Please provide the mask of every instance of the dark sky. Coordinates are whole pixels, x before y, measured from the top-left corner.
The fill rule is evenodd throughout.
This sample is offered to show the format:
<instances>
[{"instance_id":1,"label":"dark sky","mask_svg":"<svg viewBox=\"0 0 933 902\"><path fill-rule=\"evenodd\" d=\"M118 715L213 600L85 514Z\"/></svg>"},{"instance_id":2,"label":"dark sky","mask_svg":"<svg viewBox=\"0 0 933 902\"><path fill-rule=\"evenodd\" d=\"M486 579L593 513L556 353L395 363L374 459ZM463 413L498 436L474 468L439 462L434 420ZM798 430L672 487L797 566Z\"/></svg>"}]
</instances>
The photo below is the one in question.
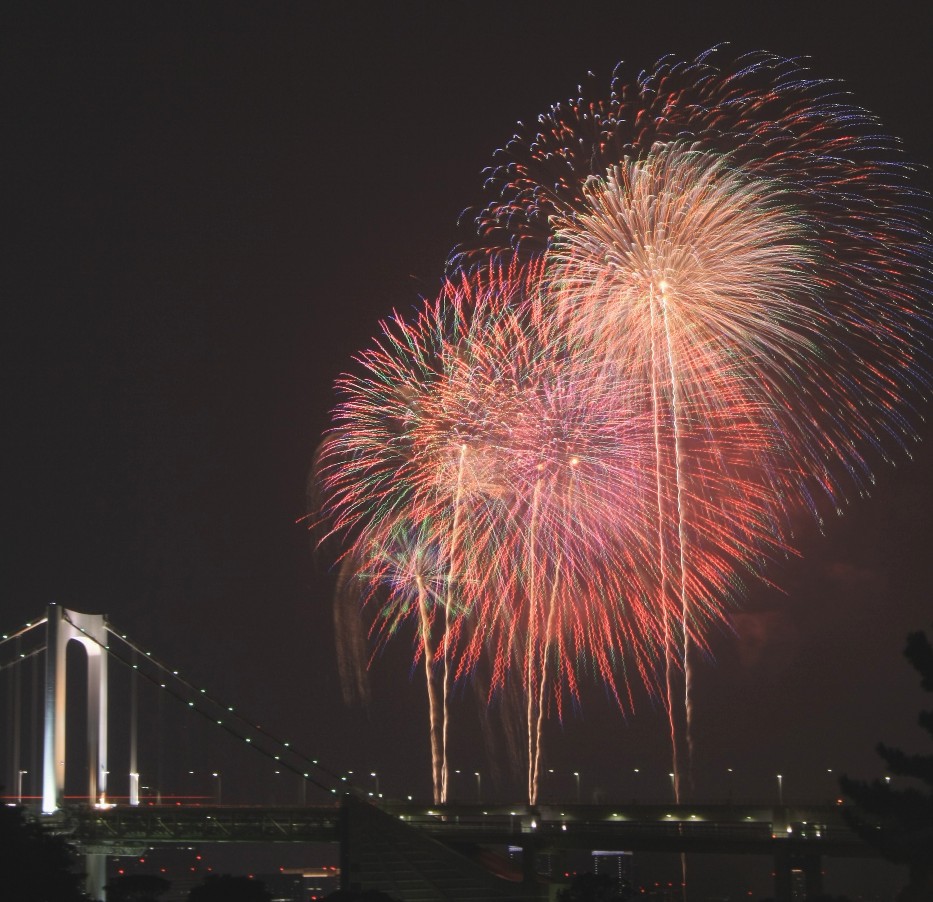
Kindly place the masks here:
<instances>
[{"instance_id":1,"label":"dark sky","mask_svg":"<svg viewBox=\"0 0 933 902\"><path fill-rule=\"evenodd\" d=\"M5 437L2 628L35 617L51 599L80 610L101 611L163 658L341 769L377 769L387 792L428 794L430 774L421 673L410 675L406 639L375 663L370 709L343 707L336 672L329 575L314 566L302 516L308 467L333 402L332 382L373 334L378 318L434 293L463 208L480 200L481 171L516 123L571 95L589 69L605 79L620 59L634 72L668 52L687 59L716 43L811 57L814 72L841 78L920 162L931 162L929 34L914 4L685 4L456 3L258 3L6 4L0 25L4 105L3 429ZM931 625L932 435L894 468L879 465L877 490L825 530L803 529L802 560L770 572L785 594L752 586L736 632L713 637L716 660L700 664L695 682L697 794L722 793L726 766L736 768L735 793L770 798L779 771L792 798L827 797L833 790L825 769L878 774L877 740L916 745L923 739L913 720L923 698L901 652L906 631ZM583 713L549 725L548 764L560 773L581 772L585 790L627 796L633 766L659 795L668 769L663 719L647 700L625 723L597 690L587 693ZM495 791L471 693L462 690L451 766L482 770ZM522 785L503 774L502 794Z\"/></svg>"}]
</instances>

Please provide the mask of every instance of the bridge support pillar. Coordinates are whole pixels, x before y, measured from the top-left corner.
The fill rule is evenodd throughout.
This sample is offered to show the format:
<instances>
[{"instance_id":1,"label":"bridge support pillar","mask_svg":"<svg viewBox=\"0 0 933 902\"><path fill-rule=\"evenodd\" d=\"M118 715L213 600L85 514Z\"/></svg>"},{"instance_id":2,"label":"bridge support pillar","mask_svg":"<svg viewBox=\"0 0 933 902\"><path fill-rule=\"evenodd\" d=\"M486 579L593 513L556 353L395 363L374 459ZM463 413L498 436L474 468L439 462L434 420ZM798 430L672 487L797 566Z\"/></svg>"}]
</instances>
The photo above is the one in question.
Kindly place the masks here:
<instances>
[{"instance_id":1,"label":"bridge support pillar","mask_svg":"<svg viewBox=\"0 0 933 902\"><path fill-rule=\"evenodd\" d=\"M537 874L537 843L534 836L530 834L523 835L521 844L522 854L522 879L523 885L527 887L535 885L538 879Z\"/></svg>"},{"instance_id":2,"label":"bridge support pillar","mask_svg":"<svg viewBox=\"0 0 933 902\"><path fill-rule=\"evenodd\" d=\"M774 894L775 902L792 902L792 890L791 857L788 849L781 849L775 852L774 861Z\"/></svg>"},{"instance_id":3,"label":"bridge support pillar","mask_svg":"<svg viewBox=\"0 0 933 902\"><path fill-rule=\"evenodd\" d=\"M818 853L811 853L803 856L803 868L805 876L805 886L806 898L815 898L823 894L822 866L821 857Z\"/></svg>"},{"instance_id":4,"label":"bridge support pillar","mask_svg":"<svg viewBox=\"0 0 933 902\"><path fill-rule=\"evenodd\" d=\"M46 674L44 709L43 793L42 812L49 815L63 806L65 785L66 679L66 647L73 639L83 645L88 658L87 673L88 799L91 804L105 801L107 782L107 658L105 651L107 633L104 615L69 611L56 604L49 604L47 617Z\"/></svg>"},{"instance_id":5,"label":"bridge support pillar","mask_svg":"<svg viewBox=\"0 0 933 902\"><path fill-rule=\"evenodd\" d=\"M88 898L95 901L106 899L107 855L98 853L86 853L85 858L85 865L86 871L85 888Z\"/></svg>"}]
</instances>

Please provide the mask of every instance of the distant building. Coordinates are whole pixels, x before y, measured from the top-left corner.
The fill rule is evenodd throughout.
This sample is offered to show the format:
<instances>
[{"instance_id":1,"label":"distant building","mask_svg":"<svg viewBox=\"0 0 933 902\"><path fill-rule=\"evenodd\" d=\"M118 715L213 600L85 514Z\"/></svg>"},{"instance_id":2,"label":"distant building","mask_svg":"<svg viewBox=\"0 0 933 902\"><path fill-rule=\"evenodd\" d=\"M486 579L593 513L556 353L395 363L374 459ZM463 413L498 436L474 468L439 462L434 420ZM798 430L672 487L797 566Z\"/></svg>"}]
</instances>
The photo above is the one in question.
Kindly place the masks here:
<instances>
[{"instance_id":1,"label":"distant building","mask_svg":"<svg viewBox=\"0 0 933 902\"><path fill-rule=\"evenodd\" d=\"M605 874L618 881L622 886L631 886L633 882L634 871L633 864L633 857L631 851L617 851L595 850L592 853L592 870L594 874Z\"/></svg>"},{"instance_id":2,"label":"distant building","mask_svg":"<svg viewBox=\"0 0 933 902\"><path fill-rule=\"evenodd\" d=\"M266 888L272 894L272 902L306 902L322 899L340 888L340 871L334 867L314 867L292 868L282 867L275 873L258 875L258 879L262 880Z\"/></svg>"},{"instance_id":3,"label":"distant building","mask_svg":"<svg viewBox=\"0 0 933 902\"><path fill-rule=\"evenodd\" d=\"M164 902L186 902L190 890L201 883L213 870L204 860L199 846L180 845L161 845L149 847L142 855L131 857L126 856L110 858L108 864L108 881L125 874L150 874L160 876L171 884L170 891L162 898Z\"/></svg>"}]
</instances>

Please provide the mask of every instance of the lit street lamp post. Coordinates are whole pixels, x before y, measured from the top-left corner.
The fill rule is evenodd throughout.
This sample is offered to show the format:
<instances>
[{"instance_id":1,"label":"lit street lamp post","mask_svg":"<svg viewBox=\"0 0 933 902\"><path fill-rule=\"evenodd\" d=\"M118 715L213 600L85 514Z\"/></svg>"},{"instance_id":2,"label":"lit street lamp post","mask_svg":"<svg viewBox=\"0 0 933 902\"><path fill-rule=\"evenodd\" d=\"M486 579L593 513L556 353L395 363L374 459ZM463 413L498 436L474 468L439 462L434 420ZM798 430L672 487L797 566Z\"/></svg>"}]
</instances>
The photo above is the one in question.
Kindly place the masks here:
<instances>
[{"instance_id":1,"label":"lit street lamp post","mask_svg":"<svg viewBox=\"0 0 933 902\"><path fill-rule=\"evenodd\" d=\"M478 770L474 774L476 779L477 791L477 802L479 805L482 801L481 782L481 774Z\"/></svg>"},{"instance_id":2,"label":"lit street lamp post","mask_svg":"<svg viewBox=\"0 0 933 902\"><path fill-rule=\"evenodd\" d=\"M580 773L578 772L572 772L576 782L576 798L577 804L580 804L581 800Z\"/></svg>"},{"instance_id":3,"label":"lit street lamp post","mask_svg":"<svg viewBox=\"0 0 933 902\"><path fill-rule=\"evenodd\" d=\"M220 772L213 772L211 776L217 780L216 803L218 807L222 805L222 780Z\"/></svg>"},{"instance_id":4,"label":"lit street lamp post","mask_svg":"<svg viewBox=\"0 0 933 902\"><path fill-rule=\"evenodd\" d=\"M672 790L672 796L676 804L677 799L677 795L676 778L675 773L669 772L668 776L669 776L671 782Z\"/></svg>"},{"instance_id":5,"label":"lit street lamp post","mask_svg":"<svg viewBox=\"0 0 933 902\"><path fill-rule=\"evenodd\" d=\"M733 800L733 768L727 768L728 780L728 800L731 804Z\"/></svg>"},{"instance_id":6,"label":"lit street lamp post","mask_svg":"<svg viewBox=\"0 0 933 902\"><path fill-rule=\"evenodd\" d=\"M777 774L776 777L777 778L778 790L779 805L783 807L784 803L783 792L783 774Z\"/></svg>"},{"instance_id":7,"label":"lit street lamp post","mask_svg":"<svg viewBox=\"0 0 933 902\"><path fill-rule=\"evenodd\" d=\"M380 797L380 788L378 774L375 772L370 772L370 777L374 779L375 793L375 797Z\"/></svg>"}]
</instances>

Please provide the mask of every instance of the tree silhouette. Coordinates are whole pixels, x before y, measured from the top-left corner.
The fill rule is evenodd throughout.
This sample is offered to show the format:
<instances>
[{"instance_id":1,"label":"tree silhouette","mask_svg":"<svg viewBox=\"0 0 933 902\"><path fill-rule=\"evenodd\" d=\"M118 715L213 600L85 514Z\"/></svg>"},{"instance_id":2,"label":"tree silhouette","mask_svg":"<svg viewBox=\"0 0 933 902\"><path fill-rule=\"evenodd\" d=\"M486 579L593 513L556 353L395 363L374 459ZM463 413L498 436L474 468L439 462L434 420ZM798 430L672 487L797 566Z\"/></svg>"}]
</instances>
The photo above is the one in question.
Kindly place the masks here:
<instances>
[{"instance_id":1,"label":"tree silhouette","mask_svg":"<svg viewBox=\"0 0 933 902\"><path fill-rule=\"evenodd\" d=\"M63 837L54 835L38 823L27 819L21 807L0 806L0 897L21 902L86 902L87 898L81 888L83 875L74 871L75 853Z\"/></svg>"},{"instance_id":2,"label":"tree silhouette","mask_svg":"<svg viewBox=\"0 0 933 902\"><path fill-rule=\"evenodd\" d=\"M898 902L929 902L933 897L933 754L909 754L880 742L877 749L891 774L915 779L925 786L921 789L910 787L896 790L886 781L876 780L869 782L853 780L844 775L840 780L841 790L855 802L855 808L844 810L847 820L856 832L891 861L906 864L909 868L909 883L897 897ZM933 693L933 647L924 632L918 631L908 636L904 654L920 675L922 688ZM933 737L933 709L920 711L917 723Z\"/></svg>"},{"instance_id":3,"label":"tree silhouette","mask_svg":"<svg viewBox=\"0 0 933 902\"><path fill-rule=\"evenodd\" d=\"M378 890L369 889L360 891L338 890L326 896L324 902L400 902L396 898Z\"/></svg>"},{"instance_id":4,"label":"tree silhouette","mask_svg":"<svg viewBox=\"0 0 933 902\"><path fill-rule=\"evenodd\" d=\"M272 896L266 889L262 881L258 881L246 876L216 875L208 875L203 884L192 889L188 896L188 902L271 902Z\"/></svg>"},{"instance_id":5,"label":"tree silhouette","mask_svg":"<svg viewBox=\"0 0 933 902\"><path fill-rule=\"evenodd\" d=\"M630 897L628 885L604 874L595 874L587 872L575 876L568 887L560 891L557 897L560 902L623 902Z\"/></svg>"},{"instance_id":6,"label":"tree silhouette","mask_svg":"<svg viewBox=\"0 0 933 902\"><path fill-rule=\"evenodd\" d=\"M159 898L169 891L172 883L165 879L156 875L142 874L120 875L106 885L107 902L158 902Z\"/></svg>"}]
</instances>

